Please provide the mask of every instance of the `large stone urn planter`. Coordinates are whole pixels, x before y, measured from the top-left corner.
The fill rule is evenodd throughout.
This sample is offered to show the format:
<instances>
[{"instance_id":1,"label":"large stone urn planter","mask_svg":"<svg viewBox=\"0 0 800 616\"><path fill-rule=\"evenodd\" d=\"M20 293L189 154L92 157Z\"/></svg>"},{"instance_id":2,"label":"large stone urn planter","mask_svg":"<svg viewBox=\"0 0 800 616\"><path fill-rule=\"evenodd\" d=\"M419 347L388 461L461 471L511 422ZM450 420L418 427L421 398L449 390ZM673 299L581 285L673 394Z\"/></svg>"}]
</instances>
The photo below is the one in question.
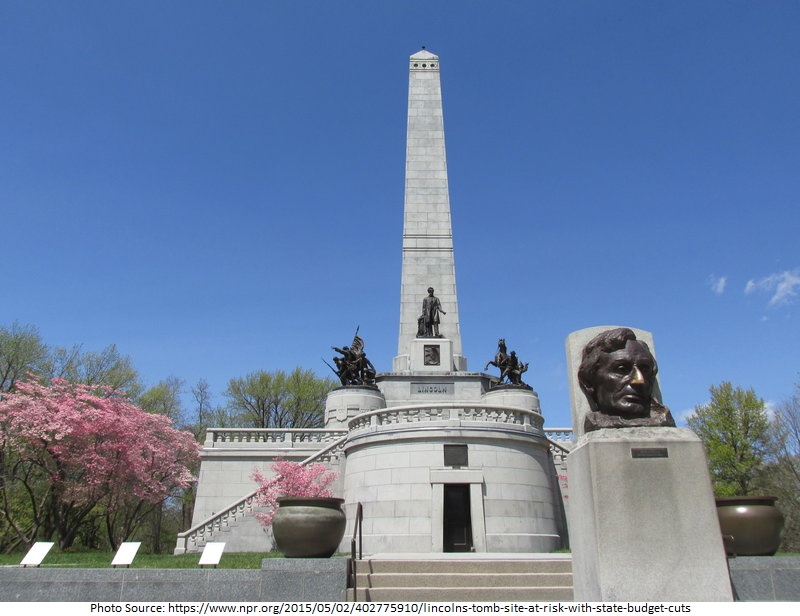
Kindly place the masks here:
<instances>
[{"instance_id":1,"label":"large stone urn planter","mask_svg":"<svg viewBox=\"0 0 800 616\"><path fill-rule=\"evenodd\" d=\"M328 558L335 553L344 535L346 521L344 512L341 508L344 500L340 498L312 497L281 497L277 499L279 507L272 520L273 534L278 550L288 558Z\"/></svg>"},{"instance_id":2,"label":"large stone urn planter","mask_svg":"<svg viewBox=\"0 0 800 616\"><path fill-rule=\"evenodd\" d=\"M729 555L748 556L769 556L776 552L780 544L784 521L784 517L775 505L776 497L768 496L743 496L739 497L716 497L717 511L723 536L733 536L733 542L725 541L726 549Z\"/></svg>"}]
</instances>

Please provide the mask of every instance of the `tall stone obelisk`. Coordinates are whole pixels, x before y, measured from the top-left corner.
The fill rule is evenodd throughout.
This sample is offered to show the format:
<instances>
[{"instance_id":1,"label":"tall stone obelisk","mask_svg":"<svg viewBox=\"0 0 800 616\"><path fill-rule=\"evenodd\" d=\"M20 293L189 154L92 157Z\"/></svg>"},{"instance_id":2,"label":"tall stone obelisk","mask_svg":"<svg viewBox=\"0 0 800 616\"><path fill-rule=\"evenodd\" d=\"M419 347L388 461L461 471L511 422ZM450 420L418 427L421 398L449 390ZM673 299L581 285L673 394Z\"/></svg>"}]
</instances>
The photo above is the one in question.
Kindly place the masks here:
<instances>
[{"instance_id":1,"label":"tall stone obelisk","mask_svg":"<svg viewBox=\"0 0 800 616\"><path fill-rule=\"evenodd\" d=\"M418 320L422 312L423 299L428 295L427 289L432 286L443 310L439 330L443 341L440 371L466 371L466 360L462 354L456 286L444 133L439 58L424 49L410 57L407 138L400 323L398 353L394 361L394 372L434 369L426 358L431 346L425 348L423 339L417 338Z\"/></svg>"}]
</instances>

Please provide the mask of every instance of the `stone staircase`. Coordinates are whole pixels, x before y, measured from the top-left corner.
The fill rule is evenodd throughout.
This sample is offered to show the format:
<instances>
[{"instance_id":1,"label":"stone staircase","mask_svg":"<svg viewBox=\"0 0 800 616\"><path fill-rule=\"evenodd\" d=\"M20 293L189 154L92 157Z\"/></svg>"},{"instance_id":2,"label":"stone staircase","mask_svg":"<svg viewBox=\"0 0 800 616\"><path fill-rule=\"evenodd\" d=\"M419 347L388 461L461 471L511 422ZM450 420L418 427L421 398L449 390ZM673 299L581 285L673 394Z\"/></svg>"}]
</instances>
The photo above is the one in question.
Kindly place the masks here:
<instances>
[{"instance_id":1,"label":"stone staircase","mask_svg":"<svg viewBox=\"0 0 800 616\"><path fill-rule=\"evenodd\" d=\"M434 559L421 555L415 558L398 558L394 556L367 558L356 562L357 584L357 596L353 597L353 588L348 590L348 599L360 601L539 601L555 600L571 601L573 597L571 554L552 554L522 555L498 554L492 556L471 554L463 555L448 554Z\"/></svg>"},{"instance_id":2,"label":"stone staircase","mask_svg":"<svg viewBox=\"0 0 800 616\"><path fill-rule=\"evenodd\" d=\"M254 516L257 490L254 490L232 504L186 531L178 533L174 554L178 555L191 552L199 552L210 541L225 541L227 552L236 551L248 552L255 551L264 551L266 547L262 540L264 533ZM299 464L304 465L314 462L330 462L341 454L347 435L343 435L302 460ZM235 431L256 440L259 433L266 442L266 434L303 433L307 431L299 430L280 430L264 429L262 430L241 430ZM213 429L208 432L227 432L222 429ZM317 430L336 435L337 431Z\"/></svg>"}]
</instances>

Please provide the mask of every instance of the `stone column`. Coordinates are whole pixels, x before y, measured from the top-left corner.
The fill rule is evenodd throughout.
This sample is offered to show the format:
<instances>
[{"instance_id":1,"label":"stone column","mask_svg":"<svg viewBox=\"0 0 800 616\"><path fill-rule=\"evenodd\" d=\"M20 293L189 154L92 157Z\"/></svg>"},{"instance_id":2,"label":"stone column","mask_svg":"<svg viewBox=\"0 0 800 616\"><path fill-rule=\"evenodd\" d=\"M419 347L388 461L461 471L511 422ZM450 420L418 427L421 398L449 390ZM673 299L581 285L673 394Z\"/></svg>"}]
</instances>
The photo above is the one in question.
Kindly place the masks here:
<instances>
[{"instance_id":1,"label":"stone column","mask_svg":"<svg viewBox=\"0 0 800 616\"><path fill-rule=\"evenodd\" d=\"M418 329L417 321L422 311L422 303L429 287L433 287L446 314L441 317L440 332L442 337L451 341L453 366L447 368L458 371L466 371L466 361L462 355L456 287L442 108L439 62L439 57L423 49L410 58L406 170L401 291L400 330L397 356L394 361L394 371L415 370L412 348Z\"/></svg>"}]
</instances>

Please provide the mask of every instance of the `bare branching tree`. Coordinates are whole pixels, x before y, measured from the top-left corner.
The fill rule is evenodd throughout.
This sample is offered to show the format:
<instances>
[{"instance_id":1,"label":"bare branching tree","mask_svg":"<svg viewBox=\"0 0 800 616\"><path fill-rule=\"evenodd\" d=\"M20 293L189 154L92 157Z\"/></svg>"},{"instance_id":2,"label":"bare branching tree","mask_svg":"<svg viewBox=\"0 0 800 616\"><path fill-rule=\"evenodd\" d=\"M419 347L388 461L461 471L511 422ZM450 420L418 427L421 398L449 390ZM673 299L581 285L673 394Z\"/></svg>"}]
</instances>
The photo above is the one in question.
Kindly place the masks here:
<instances>
[{"instance_id":1,"label":"bare branching tree","mask_svg":"<svg viewBox=\"0 0 800 616\"><path fill-rule=\"evenodd\" d=\"M793 395L777 405L771 424L771 438L773 459L764 471L761 478L764 491L778 497L777 505L785 516L785 525L781 551L800 552L800 384L797 384Z\"/></svg>"}]
</instances>

